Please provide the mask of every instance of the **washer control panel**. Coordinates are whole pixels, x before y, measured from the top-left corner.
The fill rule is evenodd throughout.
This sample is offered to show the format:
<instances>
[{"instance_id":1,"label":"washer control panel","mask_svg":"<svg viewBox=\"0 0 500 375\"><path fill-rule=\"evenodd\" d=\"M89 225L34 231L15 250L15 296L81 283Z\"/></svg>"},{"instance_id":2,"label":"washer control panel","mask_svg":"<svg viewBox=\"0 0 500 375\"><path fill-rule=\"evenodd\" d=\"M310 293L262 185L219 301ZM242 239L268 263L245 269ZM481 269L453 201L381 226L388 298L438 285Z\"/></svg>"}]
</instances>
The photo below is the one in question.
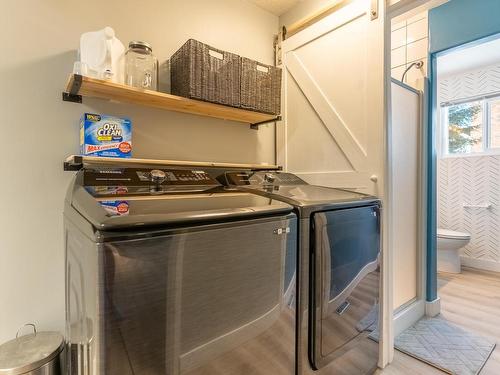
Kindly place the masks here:
<instances>
[{"instance_id":1,"label":"washer control panel","mask_svg":"<svg viewBox=\"0 0 500 375\"><path fill-rule=\"evenodd\" d=\"M84 185L89 186L118 185L133 186L156 185L173 185L177 186L182 185L192 186L193 185L221 185L206 172L202 170L192 169L172 169L160 168L156 169L138 168L99 168L97 169L86 169L84 172Z\"/></svg>"}]
</instances>

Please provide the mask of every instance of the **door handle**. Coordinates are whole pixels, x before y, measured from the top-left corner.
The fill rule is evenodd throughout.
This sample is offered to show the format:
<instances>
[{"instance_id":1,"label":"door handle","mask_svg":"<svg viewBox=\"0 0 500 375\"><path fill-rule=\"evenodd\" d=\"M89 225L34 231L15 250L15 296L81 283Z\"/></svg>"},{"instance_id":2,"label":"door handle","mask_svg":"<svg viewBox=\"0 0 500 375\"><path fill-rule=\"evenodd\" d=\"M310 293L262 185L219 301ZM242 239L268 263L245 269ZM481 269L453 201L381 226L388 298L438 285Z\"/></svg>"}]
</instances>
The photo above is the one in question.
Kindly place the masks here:
<instances>
[{"instance_id":1,"label":"door handle","mask_svg":"<svg viewBox=\"0 0 500 375\"><path fill-rule=\"evenodd\" d=\"M378 0L371 0L370 5L370 19L373 20L377 19L378 17Z\"/></svg>"}]
</instances>

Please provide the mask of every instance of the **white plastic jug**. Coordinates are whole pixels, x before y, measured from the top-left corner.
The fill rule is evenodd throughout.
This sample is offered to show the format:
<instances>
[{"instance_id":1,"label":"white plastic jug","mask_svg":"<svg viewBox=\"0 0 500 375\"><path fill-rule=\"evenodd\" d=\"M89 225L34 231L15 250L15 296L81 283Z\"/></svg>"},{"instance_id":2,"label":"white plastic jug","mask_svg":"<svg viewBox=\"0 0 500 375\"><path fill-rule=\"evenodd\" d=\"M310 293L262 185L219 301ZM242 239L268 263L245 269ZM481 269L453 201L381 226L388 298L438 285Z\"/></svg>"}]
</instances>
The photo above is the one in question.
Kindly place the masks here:
<instances>
[{"instance_id":1,"label":"white plastic jug","mask_svg":"<svg viewBox=\"0 0 500 375\"><path fill-rule=\"evenodd\" d=\"M85 75L95 78L104 79L108 79L114 82L120 83L124 83L124 60L123 56L125 52L124 46L118 38L116 38L114 30L110 27L106 27L101 30L82 34L80 40L80 48L79 52L81 65L85 66Z\"/></svg>"}]
</instances>

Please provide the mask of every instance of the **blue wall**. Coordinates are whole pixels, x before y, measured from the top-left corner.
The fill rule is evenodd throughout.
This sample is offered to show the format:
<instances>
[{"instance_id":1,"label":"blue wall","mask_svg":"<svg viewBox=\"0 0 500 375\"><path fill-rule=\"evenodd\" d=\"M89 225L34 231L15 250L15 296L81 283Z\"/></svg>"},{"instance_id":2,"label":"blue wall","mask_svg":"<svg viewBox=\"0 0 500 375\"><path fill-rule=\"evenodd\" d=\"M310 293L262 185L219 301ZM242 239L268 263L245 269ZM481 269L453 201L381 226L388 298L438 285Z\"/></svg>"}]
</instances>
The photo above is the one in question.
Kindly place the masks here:
<instances>
[{"instance_id":1,"label":"blue wall","mask_svg":"<svg viewBox=\"0 0 500 375\"><path fill-rule=\"evenodd\" d=\"M436 175L436 149L435 145L437 116L435 96L436 98L437 85L435 77L436 67L436 56L442 52L495 35L500 33L500 0L449 0L451 1L429 11L429 48L430 52L429 61L429 70L430 89L428 93L429 106L428 155L427 175L428 179L428 199L427 206L428 212L427 231L428 235L427 242L427 301L434 301L437 297L437 253L436 228L437 224Z\"/></svg>"},{"instance_id":2,"label":"blue wall","mask_svg":"<svg viewBox=\"0 0 500 375\"><path fill-rule=\"evenodd\" d=\"M431 302L437 299L437 202L437 150L436 143L437 105L436 107L437 87L436 80L433 80L433 72L437 72L437 62L435 54L431 54L429 58L429 76L428 103L430 103L427 108L429 109L428 115L427 146L427 242L427 268L426 291L426 301Z\"/></svg>"},{"instance_id":3,"label":"blue wall","mask_svg":"<svg viewBox=\"0 0 500 375\"><path fill-rule=\"evenodd\" d=\"M429 11L429 26L430 52L433 53L441 51L496 34L500 32L500 0L450 0L449 2L442 5Z\"/></svg>"}]
</instances>

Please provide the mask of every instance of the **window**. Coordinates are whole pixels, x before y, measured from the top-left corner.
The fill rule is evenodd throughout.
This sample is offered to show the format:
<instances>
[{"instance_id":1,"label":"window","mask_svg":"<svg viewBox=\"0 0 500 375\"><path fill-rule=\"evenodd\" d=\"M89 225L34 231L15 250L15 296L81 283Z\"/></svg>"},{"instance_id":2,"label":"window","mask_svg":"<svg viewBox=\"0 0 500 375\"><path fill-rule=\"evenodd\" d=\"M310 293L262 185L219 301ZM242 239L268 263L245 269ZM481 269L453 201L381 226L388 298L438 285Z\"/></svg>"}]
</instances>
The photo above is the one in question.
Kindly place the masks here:
<instances>
[{"instance_id":1,"label":"window","mask_svg":"<svg viewBox=\"0 0 500 375\"><path fill-rule=\"evenodd\" d=\"M490 142L490 148L500 148L500 99L496 99L489 102L489 106L490 128L489 136Z\"/></svg>"},{"instance_id":2,"label":"window","mask_svg":"<svg viewBox=\"0 0 500 375\"><path fill-rule=\"evenodd\" d=\"M477 100L455 104L446 105L442 107L443 137L443 148L444 154L452 155L456 155L478 153L485 153L495 151L500 152L500 97L495 97L487 99Z\"/></svg>"}]
</instances>

